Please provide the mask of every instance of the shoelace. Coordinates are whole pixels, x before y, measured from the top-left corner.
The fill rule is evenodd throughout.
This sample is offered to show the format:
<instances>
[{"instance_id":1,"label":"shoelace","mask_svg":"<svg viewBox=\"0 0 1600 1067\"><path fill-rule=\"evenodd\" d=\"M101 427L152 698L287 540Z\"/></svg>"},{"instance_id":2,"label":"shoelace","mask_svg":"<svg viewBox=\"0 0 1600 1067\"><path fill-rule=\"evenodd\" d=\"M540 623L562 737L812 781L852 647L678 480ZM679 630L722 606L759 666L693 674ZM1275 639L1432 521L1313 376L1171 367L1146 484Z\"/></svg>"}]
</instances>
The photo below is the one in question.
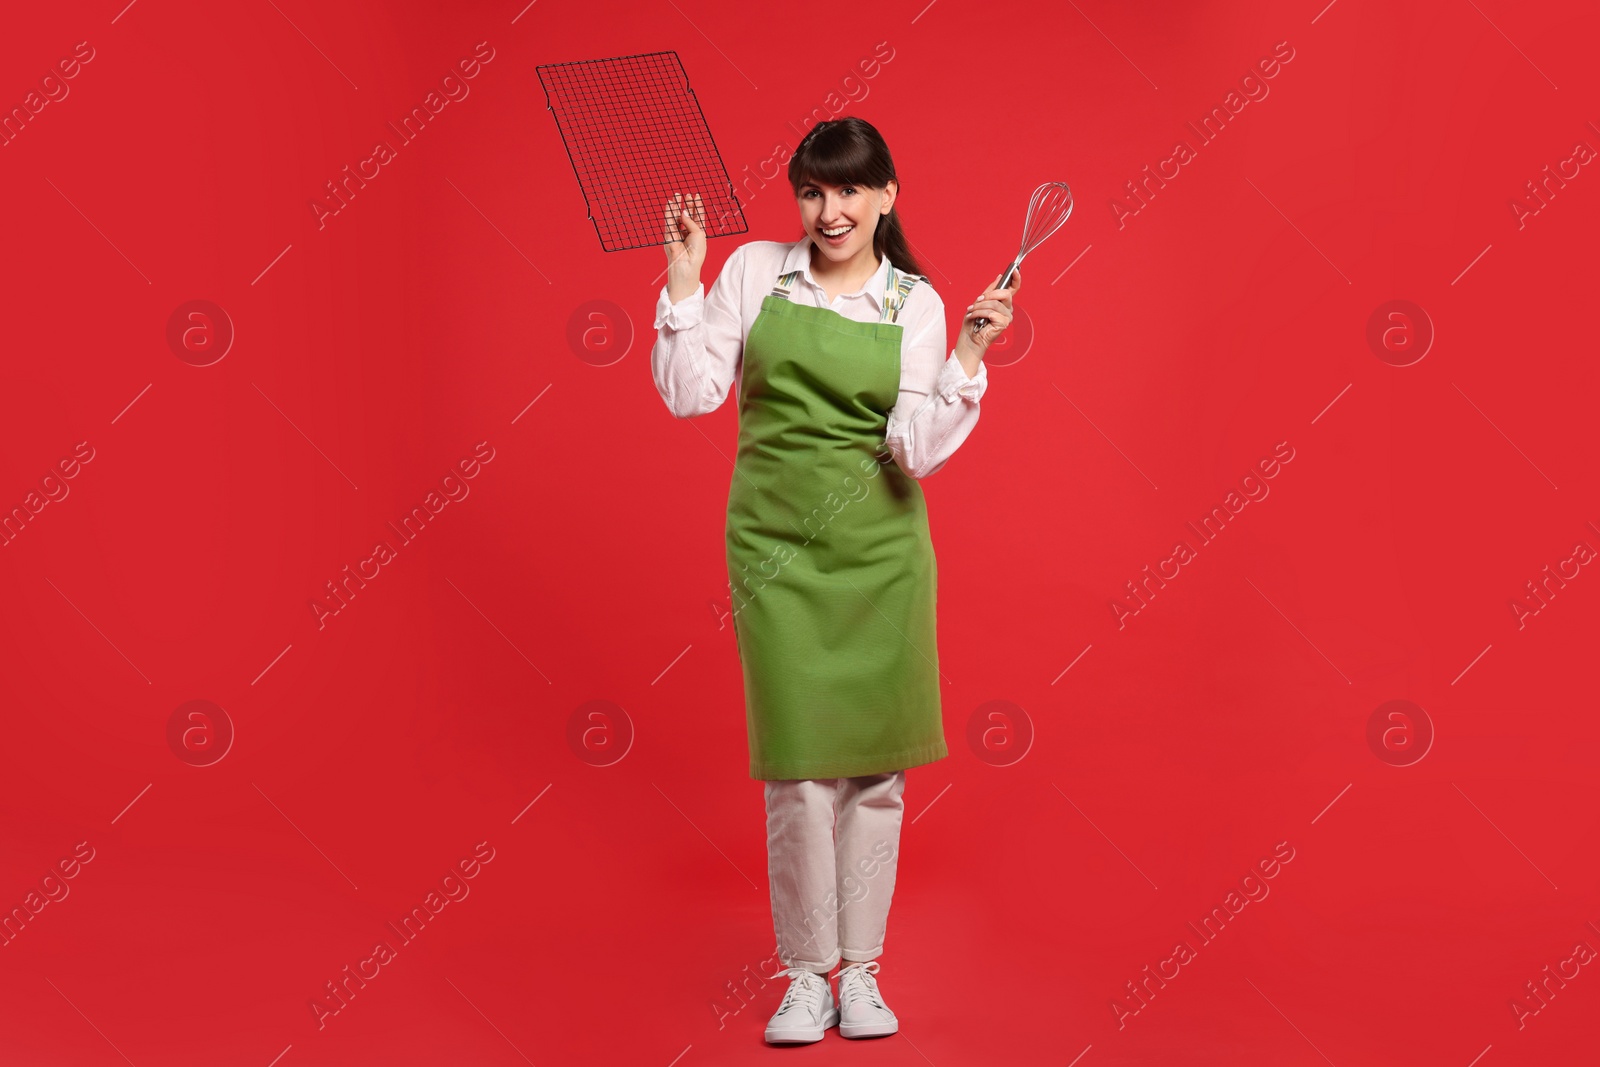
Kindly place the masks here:
<instances>
[{"instance_id":1,"label":"shoelace","mask_svg":"<svg viewBox=\"0 0 1600 1067\"><path fill-rule=\"evenodd\" d=\"M875 960L860 964L849 964L840 971L840 1004L841 1010L857 996L865 996L872 1005L885 1011L889 1010L879 994L874 975L879 969L879 962Z\"/></svg>"},{"instance_id":2,"label":"shoelace","mask_svg":"<svg viewBox=\"0 0 1600 1067\"><path fill-rule=\"evenodd\" d=\"M781 1015L789 1011L802 1001L813 1018L820 1018L822 997L827 981L815 972L803 968L791 967L784 972L791 980L776 1014Z\"/></svg>"}]
</instances>

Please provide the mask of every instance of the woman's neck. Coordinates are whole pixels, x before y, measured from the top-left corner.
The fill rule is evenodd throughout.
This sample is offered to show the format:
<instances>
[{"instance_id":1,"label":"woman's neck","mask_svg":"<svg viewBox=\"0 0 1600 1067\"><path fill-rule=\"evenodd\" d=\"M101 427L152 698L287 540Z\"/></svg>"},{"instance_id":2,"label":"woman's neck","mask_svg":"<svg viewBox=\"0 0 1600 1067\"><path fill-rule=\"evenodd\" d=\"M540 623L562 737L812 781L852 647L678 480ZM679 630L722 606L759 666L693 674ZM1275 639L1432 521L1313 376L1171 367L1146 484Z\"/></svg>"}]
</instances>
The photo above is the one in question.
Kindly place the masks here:
<instances>
[{"instance_id":1,"label":"woman's neck","mask_svg":"<svg viewBox=\"0 0 1600 1067\"><path fill-rule=\"evenodd\" d=\"M813 241L810 251L811 275L819 281L825 280L843 291L854 291L866 283L877 271L882 262L870 245L844 263L836 263L827 257Z\"/></svg>"}]
</instances>

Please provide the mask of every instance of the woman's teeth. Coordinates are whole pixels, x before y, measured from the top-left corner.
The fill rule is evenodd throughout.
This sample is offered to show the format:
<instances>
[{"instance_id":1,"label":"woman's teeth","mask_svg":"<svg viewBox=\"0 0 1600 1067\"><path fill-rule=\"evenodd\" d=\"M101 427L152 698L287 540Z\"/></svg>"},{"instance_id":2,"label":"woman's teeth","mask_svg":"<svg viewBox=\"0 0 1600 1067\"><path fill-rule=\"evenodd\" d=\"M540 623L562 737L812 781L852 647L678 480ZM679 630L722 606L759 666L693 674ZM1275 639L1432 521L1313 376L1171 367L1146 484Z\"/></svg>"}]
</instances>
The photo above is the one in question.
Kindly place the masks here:
<instances>
[{"instance_id":1,"label":"woman's teeth","mask_svg":"<svg viewBox=\"0 0 1600 1067\"><path fill-rule=\"evenodd\" d=\"M827 236L832 237L836 237L848 232L855 227L851 226L838 228L830 230L821 231Z\"/></svg>"}]
</instances>

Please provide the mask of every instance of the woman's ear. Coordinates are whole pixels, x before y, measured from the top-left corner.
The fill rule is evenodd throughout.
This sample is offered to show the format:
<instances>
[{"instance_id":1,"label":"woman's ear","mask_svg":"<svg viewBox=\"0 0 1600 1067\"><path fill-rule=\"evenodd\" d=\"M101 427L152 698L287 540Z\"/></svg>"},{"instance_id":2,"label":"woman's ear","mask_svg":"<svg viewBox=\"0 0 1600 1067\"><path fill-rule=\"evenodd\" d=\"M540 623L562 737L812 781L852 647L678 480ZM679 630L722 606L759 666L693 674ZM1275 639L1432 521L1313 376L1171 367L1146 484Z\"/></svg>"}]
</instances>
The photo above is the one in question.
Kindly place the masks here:
<instances>
[{"instance_id":1,"label":"woman's ear","mask_svg":"<svg viewBox=\"0 0 1600 1067\"><path fill-rule=\"evenodd\" d=\"M881 207L880 214L886 215L892 208L898 192L898 184L896 179L890 179L885 185L883 200Z\"/></svg>"}]
</instances>

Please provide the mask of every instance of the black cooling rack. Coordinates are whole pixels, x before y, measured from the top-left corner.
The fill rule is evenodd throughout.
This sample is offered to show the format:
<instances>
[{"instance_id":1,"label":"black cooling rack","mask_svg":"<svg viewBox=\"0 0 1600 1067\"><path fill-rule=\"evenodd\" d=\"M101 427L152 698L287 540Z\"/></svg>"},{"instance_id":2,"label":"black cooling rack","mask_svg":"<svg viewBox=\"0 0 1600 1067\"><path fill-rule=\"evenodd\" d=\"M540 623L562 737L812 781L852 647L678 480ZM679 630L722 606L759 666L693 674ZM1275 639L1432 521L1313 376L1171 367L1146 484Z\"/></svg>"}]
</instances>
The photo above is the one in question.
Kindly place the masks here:
<instances>
[{"instance_id":1,"label":"black cooling rack","mask_svg":"<svg viewBox=\"0 0 1600 1067\"><path fill-rule=\"evenodd\" d=\"M705 211L705 230L708 238L746 232L749 227L705 119L676 52L666 51L613 58L541 65L536 68L603 249L613 251L664 244L664 203L676 192L699 192Z\"/></svg>"}]
</instances>

